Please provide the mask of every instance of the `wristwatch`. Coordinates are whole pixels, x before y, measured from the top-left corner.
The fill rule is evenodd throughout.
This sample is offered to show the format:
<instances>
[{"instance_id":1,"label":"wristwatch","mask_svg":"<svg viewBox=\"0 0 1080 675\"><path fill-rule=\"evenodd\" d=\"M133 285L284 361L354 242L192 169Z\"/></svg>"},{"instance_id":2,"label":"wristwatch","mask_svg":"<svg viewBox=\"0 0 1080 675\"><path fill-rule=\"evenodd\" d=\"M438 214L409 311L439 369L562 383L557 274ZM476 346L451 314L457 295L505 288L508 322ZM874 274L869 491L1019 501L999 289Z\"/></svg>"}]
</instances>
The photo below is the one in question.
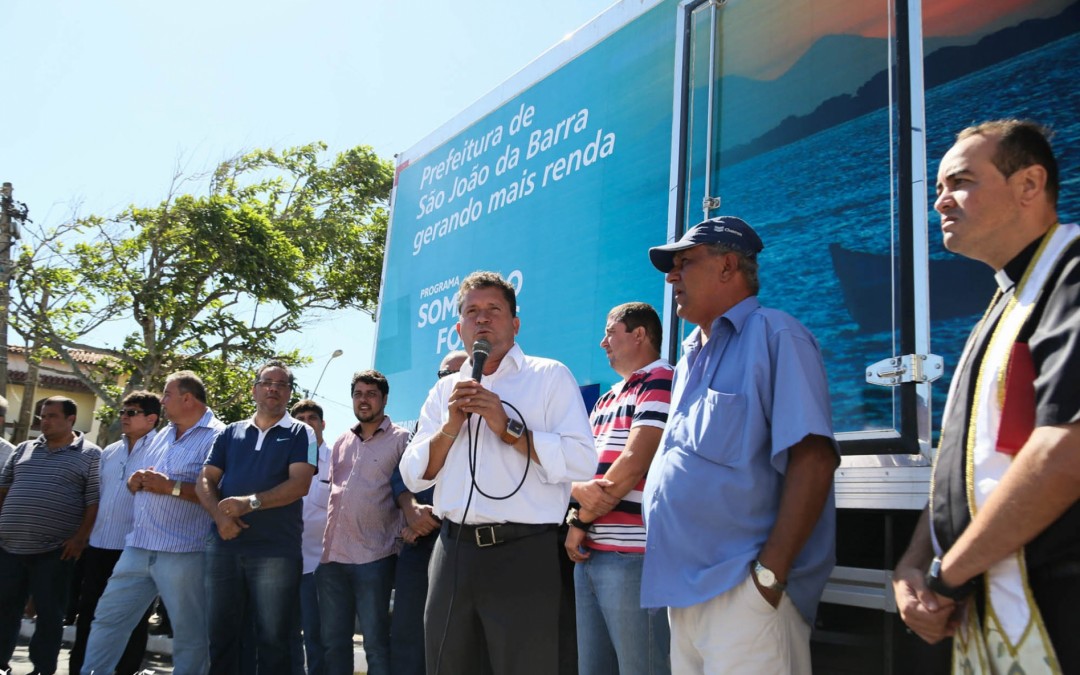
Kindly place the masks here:
<instances>
[{"instance_id":1,"label":"wristwatch","mask_svg":"<svg viewBox=\"0 0 1080 675\"><path fill-rule=\"evenodd\" d=\"M964 583L959 586L951 586L945 583L941 578L941 570L942 562L939 557L935 557L932 562L925 577L925 583L930 590L939 595L955 600L962 600L976 590L977 578L973 578Z\"/></svg>"},{"instance_id":2,"label":"wristwatch","mask_svg":"<svg viewBox=\"0 0 1080 675\"><path fill-rule=\"evenodd\" d=\"M751 567L753 575L760 586L767 589L779 592L783 592L786 588L787 584L779 581L773 571L765 567L760 561L754 560Z\"/></svg>"},{"instance_id":3,"label":"wristwatch","mask_svg":"<svg viewBox=\"0 0 1080 675\"><path fill-rule=\"evenodd\" d=\"M249 496L249 506L252 511L258 510L262 505L261 500L258 499L256 495Z\"/></svg>"},{"instance_id":4,"label":"wristwatch","mask_svg":"<svg viewBox=\"0 0 1080 675\"><path fill-rule=\"evenodd\" d=\"M178 478L174 483L173 487L171 491L171 495L178 498L181 494L181 482Z\"/></svg>"},{"instance_id":5,"label":"wristwatch","mask_svg":"<svg viewBox=\"0 0 1080 675\"><path fill-rule=\"evenodd\" d=\"M520 439L525 428L523 423L508 417L507 426L506 428L500 437L503 442L509 445L513 445Z\"/></svg>"},{"instance_id":6,"label":"wristwatch","mask_svg":"<svg viewBox=\"0 0 1080 675\"><path fill-rule=\"evenodd\" d=\"M567 514L565 521L567 525L588 532L591 526L591 523L586 523L580 519L577 509L570 509Z\"/></svg>"}]
</instances>

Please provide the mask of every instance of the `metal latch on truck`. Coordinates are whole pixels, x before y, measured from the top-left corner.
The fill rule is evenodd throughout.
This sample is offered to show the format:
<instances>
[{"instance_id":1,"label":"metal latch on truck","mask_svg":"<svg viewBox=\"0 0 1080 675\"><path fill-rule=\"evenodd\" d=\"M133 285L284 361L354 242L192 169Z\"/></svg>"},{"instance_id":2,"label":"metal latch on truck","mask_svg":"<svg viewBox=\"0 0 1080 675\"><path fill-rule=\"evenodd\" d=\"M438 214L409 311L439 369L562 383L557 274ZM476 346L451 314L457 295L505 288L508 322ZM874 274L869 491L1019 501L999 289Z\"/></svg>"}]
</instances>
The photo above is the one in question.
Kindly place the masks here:
<instances>
[{"instance_id":1,"label":"metal latch on truck","mask_svg":"<svg viewBox=\"0 0 1080 675\"><path fill-rule=\"evenodd\" d=\"M940 378L944 374L943 358L937 355L910 354L901 356L888 358L868 366L866 373L866 382L874 385L890 387L912 382L919 383L932 382Z\"/></svg>"}]
</instances>

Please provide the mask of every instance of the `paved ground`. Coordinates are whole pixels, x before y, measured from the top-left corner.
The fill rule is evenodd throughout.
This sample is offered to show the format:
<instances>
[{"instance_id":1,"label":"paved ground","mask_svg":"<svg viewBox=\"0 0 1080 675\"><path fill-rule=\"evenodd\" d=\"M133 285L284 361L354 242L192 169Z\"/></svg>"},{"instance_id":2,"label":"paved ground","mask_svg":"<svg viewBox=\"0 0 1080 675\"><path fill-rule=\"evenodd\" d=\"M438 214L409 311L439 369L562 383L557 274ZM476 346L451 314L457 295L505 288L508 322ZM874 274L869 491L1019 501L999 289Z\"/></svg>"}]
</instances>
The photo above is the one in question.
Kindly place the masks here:
<instances>
[{"instance_id":1,"label":"paved ground","mask_svg":"<svg viewBox=\"0 0 1080 675\"><path fill-rule=\"evenodd\" d=\"M147 652L143 662L143 668L159 675L173 672L171 657L171 639L161 636L153 636L149 638ZM24 619L19 641L10 664L13 675L25 675L31 671L33 667L28 654L28 642L33 630L33 621ZM56 675L68 675L69 649L74 638L74 627L69 626L64 629L64 642L59 657ZM366 661L362 645L362 637L358 635L354 637L354 667L357 674L366 673Z\"/></svg>"},{"instance_id":2,"label":"paved ground","mask_svg":"<svg viewBox=\"0 0 1080 675\"><path fill-rule=\"evenodd\" d=\"M171 640L161 636L150 636L148 643L148 650L143 662L143 668L158 674L172 673L171 650ZM12 668L12 675L24 675L30 672L33 667L28 654L29 637L33 630L33 621L24 619L20 637L14 654L10 664ZM74 638L74 627L67 626L64 632L64 642L59 657L56 675L68 675L69 649ZM166 653L151 652L152 648Z\"/></svg>"}]
</instances>

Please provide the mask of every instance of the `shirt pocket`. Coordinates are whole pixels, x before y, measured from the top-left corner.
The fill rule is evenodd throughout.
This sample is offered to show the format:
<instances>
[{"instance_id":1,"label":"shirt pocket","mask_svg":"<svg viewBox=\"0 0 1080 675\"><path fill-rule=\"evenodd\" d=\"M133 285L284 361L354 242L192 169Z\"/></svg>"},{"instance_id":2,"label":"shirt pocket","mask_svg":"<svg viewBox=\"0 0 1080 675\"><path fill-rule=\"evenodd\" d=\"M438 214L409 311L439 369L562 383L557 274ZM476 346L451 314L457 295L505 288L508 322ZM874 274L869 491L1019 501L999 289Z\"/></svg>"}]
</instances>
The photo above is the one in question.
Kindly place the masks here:
<instances>
[{"instance_id":1,"label":"shirt pocket","mask_svg":"<svg viewBox=\"0 0 1080 675\"><path fill-rule=\"evenodd\" d=\"M746 421L746 397L741 394L721 392L706 388L705 395L697 399L688 407L681 425L686 430L682 445L687 451L715 464L732 465L738 461L742 453L742 438Z\"/></svg>"}]
</instances>

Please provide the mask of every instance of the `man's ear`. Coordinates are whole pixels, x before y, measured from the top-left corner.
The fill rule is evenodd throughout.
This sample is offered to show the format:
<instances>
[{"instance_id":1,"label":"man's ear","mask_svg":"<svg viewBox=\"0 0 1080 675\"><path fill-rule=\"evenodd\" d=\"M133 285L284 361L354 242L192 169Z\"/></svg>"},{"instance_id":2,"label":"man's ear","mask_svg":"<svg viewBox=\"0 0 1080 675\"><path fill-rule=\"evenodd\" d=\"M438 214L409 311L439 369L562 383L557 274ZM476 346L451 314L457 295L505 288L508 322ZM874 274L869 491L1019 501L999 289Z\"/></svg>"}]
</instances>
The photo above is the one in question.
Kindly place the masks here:
<instances>
[{"instance_id":1,"label":"man's ear","mask_svg":"<svg viewBox=\"0 0 1080 675\"><path fill-rule=\"evenodd\" d=\"M1035 164L1021 169L1014 174L1013 179L1019 192L1019 199L1022 205L1026 206L1045 196L1047 180L1047 170L1041 165Z\"/></svg>"}]
</instances>

